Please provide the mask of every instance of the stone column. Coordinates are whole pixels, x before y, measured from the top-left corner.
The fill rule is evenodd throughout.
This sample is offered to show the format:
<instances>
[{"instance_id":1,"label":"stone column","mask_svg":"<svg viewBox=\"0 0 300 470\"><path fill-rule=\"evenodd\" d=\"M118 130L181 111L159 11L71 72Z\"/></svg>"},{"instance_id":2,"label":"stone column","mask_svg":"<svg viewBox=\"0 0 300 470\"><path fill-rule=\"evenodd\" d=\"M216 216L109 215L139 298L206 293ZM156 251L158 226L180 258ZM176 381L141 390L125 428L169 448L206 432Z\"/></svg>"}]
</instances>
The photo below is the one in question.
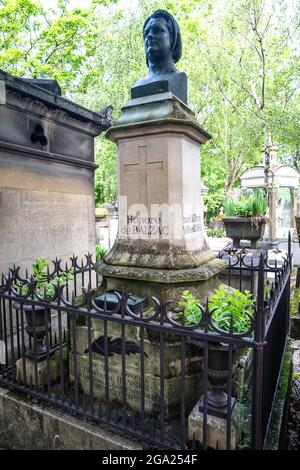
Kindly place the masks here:
<instances>
[{"instance_id":1,"label":"stone column","mask_svg":"<svg viewBox=\"0 0 300 470\"><path fill-rule=\"evenodd\" d=\"M276 189L272 188L270 192L270 197L269 218L269 241L271 245L276 244L278 243L277 236L277 231L276 227L277 217L276 205L277 201Z\"/></svg>"},{"instance_id":2,"label":"stone column","mask_svg":"<svg viewBox=\"0 0 300 470\"><path fill-rule=\"evenodd\" d=\"M107 288L126 290L139 295L155 295L162 298L174 299L180 297L183 289L188 288L204 301L218 283L217 274L224 269L224 263L209 249L203 223L203 213L201 205L200 148L211 136L197 123L194 113L171 93L167 92L141 98L132 99L123 107L121 117L107 133L108 138L117 144L118 154L119 196L119 225L117 241L101 263L97 267L97 271L102 274Z\"/></svg>"},{"instance_id":3,"label":"stone column","mask_svg":"<svg viewBox=\"0 0 300 470\"><path fill-rule=\"evenodd\" d=\"M297 202L298 204L297 197L297 193L295 188L290 188L291 194L291 228L297 230L295 218L296 215L297 217Z\"/></svg>"}]
</instances>

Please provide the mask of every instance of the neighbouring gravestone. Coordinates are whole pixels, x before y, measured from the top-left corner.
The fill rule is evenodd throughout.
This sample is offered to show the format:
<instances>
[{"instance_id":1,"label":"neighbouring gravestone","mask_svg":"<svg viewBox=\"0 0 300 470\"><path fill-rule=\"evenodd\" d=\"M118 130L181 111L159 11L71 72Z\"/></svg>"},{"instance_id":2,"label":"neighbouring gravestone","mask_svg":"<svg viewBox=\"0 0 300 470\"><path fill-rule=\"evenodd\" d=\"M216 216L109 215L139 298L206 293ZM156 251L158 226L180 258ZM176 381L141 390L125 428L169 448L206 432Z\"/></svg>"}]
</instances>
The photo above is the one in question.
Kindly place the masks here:
<instances>
[{"instance_id":1,"label":"neighbouring gravestone","mask_svg":"<svg viewBox=\"0 0 300 470\"><path fill-rule=\"evenodd\" d=\"M34 260L43 256L52 259L56 257L68 257L74 253L79 256L95 251L94 189L94 138L111 125L109 117L90 111L60 96L60 89L56 81L50 80L32 80L20 79L0 71L0 234L1 238L0 261L0 273L15 264L28 267Z\"/></svg>"}]
</instances>

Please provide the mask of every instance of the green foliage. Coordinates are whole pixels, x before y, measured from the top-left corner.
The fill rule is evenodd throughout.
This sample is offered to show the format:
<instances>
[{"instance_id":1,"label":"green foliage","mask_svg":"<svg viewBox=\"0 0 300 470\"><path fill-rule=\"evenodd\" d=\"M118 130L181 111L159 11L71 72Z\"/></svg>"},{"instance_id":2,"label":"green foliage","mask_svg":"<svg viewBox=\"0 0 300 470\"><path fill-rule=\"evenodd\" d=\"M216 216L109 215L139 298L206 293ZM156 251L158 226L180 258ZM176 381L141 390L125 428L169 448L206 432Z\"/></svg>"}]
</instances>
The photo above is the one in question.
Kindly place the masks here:
<instances>
[{"instance_id":1,"label":"green foliage","mask_svg":"<svg viewBox=\"0 0 300 470\"><path fill-rule=\"evenodd\" d=\"M290 315L293 316L297 316L299 315L299 311L300 293L300 288L298 287L297 289L296 287L292 294L290 304Z\"/></svg>"},{"instance_id":2,"label":"green foliage","mask_svg":"<svg viewBox=\"0 0 300 470\"><path fill-rule=\"evenodd\" d=\"M30 277L35 286L35 290L38 295L46 299L50 298L54 295L55 291L55 287L62 287L66 285L68 281L73 279L74 268L72 267L58 275L53 276L49 276L47 272L49 265L49 261L44 257L36 260L35 264L32 265L32 272ZM20 283L16 283L14 287L23 295L27 295L29 291L28 284Z\"/></svg>"},{"instance_id":3,"label":"green foliage","mask_svg":"<svg viewBox=\"0 0 300 470\"><path fill-rule=\"evenodd\" d=\"M240 197L236 202L233 198L230 198L224 202L224 207L225 215L229 216L250 217L257 217L265 215L267 210L267 201L260 190L256 189L252 194L245 196Z\"/></svg>"},{"instance_id":4,"label":"green foliage","mask_svg":"<svg viewBox=\"0 0 300 470\"><path fill-rule=\"evenodd\" d=\"M235 289L228 293L224 285L220 285L218 289L215 289L215 294L209 297L209 311L211 312L214 325L223 330L230 332L232 322L233 333L242 333L249 330L251 323L249 316L254 315L254 301L251 293L247 290L243 293ZM198 307L199 301L192 293L187 290L183 292L182 296L184 300L179 302L179 305L185 309L182 314L186 323L191 325L198 323L201 317L201 309Z\"/></svg>"},{"instance_id":5,"label":"green foliage","mask_svg":"<svg viewBox=\"0 0 300 470\"><path fill-rule=\"evenodd\" d=\"M236 384L238 391L239 398L235 405L233 414L232 418L233 424L237 434L237 446L239 450L246 449L250 448L251 442L251 406L252 402L251 397L251 389L247 384L238 382Z\"/></svg>"},{"instance_id":6,"label":"green foliage","mask_svg":"<svg viewBox=\"0 0 300 470\"><path fill-rule=\"evenodd\" d=\"M225 230L222 228L213 229L207 228L206 231L208 237L212 237L221 238L225 236Z\"/></svg>"},{"instance_id":7,"label":"green foliage","mask_svg":"<svg viewBox=\"0 0 300 470\"><path fill-rule=\"evenodd\" d=\"M247 331L252 323L248 315L253 315L254 311L254 301L251 294L247 289L243 293L236 289L233 289L232 293L226 291L225 285L220 285L218 289L215 289L215 294L209 298L209 308L212 315L212 319L214 324L221 329L230 332L231 322L232 321L233 332L238 333L242 333Z\"/></svg>"},{"instance_id":8,"label":"green foliage","mask_svg":"<svg viewBox=\"0 0 300 470\"><path fill-rule=\"evenodd\" d=\"M219 211L223 204L224 198L224 191L223 189L215 193L212 189L204 198L204 203L207 208L207 219L210 220L217 215Z\"/></svg>"},{"instance_id":9,"label":"green foliage","mask_svg":"<svg viewBox=\"0 0 300 470\"><path fill-rule=\"evenodd\" d=\"M103 247L100 246L102 245L96 245L96 262L98 262L102 260L104 255L107 251L107 249Z\"/></svg>"},{"instance_id":10,"label":"green foliage","mask_svg":"<svg viewBox=\"0 0 300 470\"><path fill-rule=\"evenodd\" d=\"M184 307L184 318L187 324L194 324L198 322L201 316L201 312L198 306L199 301L195 298L193 294L187 290L183 291L182 296L184 300L177 303L182 307Z\"/></svg>"},{"instance_id":11,"label":"green foliage","mask_svg":"<svg viewBox=\"0 0 300 470\"><path fill-rule=\"evenodd\" d=\"M264 299L267 300L268 296L269 295L271 290L271 286L269 280L267 279L264 284Z\"/></svg>"}]
</instances>

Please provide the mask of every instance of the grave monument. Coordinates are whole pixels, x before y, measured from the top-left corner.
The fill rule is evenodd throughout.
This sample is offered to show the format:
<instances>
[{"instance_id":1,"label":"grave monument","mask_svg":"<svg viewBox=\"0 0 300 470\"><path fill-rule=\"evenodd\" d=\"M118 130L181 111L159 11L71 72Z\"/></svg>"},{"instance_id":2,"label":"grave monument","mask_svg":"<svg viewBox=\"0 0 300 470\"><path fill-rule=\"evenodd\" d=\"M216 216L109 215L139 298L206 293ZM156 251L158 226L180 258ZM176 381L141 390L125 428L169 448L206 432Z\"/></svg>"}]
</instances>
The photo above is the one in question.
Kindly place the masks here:
<instances>
[{"instance_id":1,"label":"grave monument","mask_svg":"<svg viewBox=\"0 0 300 470\"><path fill-rule=\"evenodd\" d=\"M142 298L154 296L162 300L180 300L183 289L190 289L203 303L219 282L217 275L226 266L208 247L203 225L199 149L211 137L197 122L195 115L187 105L187 79L185 73L178 71L175 65L181 57L182 49L179 26L174 17L164 10L158 10L147 19L143 29L148 75L134 85L131 91L131 100L123 107L121 115L115 124L107 133L107 137L117 144L118 153L119 195L119 219L118 236L112 248L101 262L96 265L97 272L103 276L102 290L119 290ZM144 373L145 413L151 415L159 414L163 405L166 418L179 413L181 396L181 342L179 337L167 339L164 345L164 374L161 376L159 335L151 335L151 329L145 328L143 367ZM124 374L121 354L115 354L109 358L109 381L105 377L105 355L93 351L92 360L94 395L100 400L104 400L105 386L109 388L110 400L124 405L122 398ZM202 374L202 355L200 350L187 343L184 364L185 396L187 409L191 410L201 394ZM141 353L127 355L125 373L127 406L137 412L141 409ZM88 326L78 326L76 339L77 351L77 374L80 385L85 394L89 394ZM122 333L121 324L110 322L105 326L105 320L100 317L92 321L92 338L94 342L103 342L105 328L110 341L121 341ZM141 342L140 328L125 325L125 339L134 343L137 352ZM164 399L161 400L162 382ZM70 364L74 362L72 353Z\"/></svg>"},{"instance_id":2,"label":"grave monument","mask_svg":"<svg viewBox=\"0 0 300 470\"><path fill-rule=\"evenodd\" d=\"M136 295L153 295L163 300L178 299L184 289L188 288L203 302L219 283L217 276L224 268L224 263L209 249L204 229L201 196L201 181L199 149L211 137L198 123L195 115L187 105L187 78L185 72L179 72L175 65L181 59L182 47L179 25L172 15L163 10L158 10L146 20L143 30L148 75L136 83L131 90L131 100L126 103L118 120L107 132L107 137L116 143L118 152L119 225L117 238L112 248L97 266L97 272L103 276L103 287L131 292Z\"/></svg>"}]
</instances>

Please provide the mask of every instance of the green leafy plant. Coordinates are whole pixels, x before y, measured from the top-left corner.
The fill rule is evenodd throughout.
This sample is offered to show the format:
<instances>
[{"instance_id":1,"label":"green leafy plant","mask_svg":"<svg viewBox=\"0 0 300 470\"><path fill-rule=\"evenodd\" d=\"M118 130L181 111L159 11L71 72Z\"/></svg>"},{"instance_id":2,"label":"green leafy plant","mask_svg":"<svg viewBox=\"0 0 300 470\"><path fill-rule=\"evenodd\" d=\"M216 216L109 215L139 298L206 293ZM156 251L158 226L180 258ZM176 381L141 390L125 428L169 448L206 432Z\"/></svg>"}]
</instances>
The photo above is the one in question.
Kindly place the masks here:
<instances>
[{"instance_id":1,"label":"green leafy plant","mask_svg":"<svg viewBox=\"0 0 300 470\"><path fill-rule=\"evenodd\" d=\"M96 245L96 262L98 262L103 259L104 254L107 252L107 249L103 247L100 246L102 245Z\"/></svg>"},{"instance_id":2,"label":"green leafy plant","mask_svg":"<svg viewBox=\"0 0 300 470\"><path fill-rule=\"evenodd\" d=\"M267 300L268 296L269 295L271 290L271 286L269 280L267 279L264 284L264 299Z\"/></svg>"},{"instance_id":3,"label":"green leafy plant","mask_svg":"<svg viewBox=\"0 0 300 470\"><path fill-rule=\"evenodd\" d=\"M214 324L221 329L229 332L232 321L233 333L242 333L247 331L251 325L251 321L248 315L253 315L254 311L254 301L251 294L247 289L243 293L237 289L233 289L232 292L227 292L224 285L220 285L218 289L215 289L215 294L209 297L209 309L212 314L212 319Z\"/></svg>"},{"instance_id":4,"label":"green leafy plant","mask_svg":"<svg viewBox=\"0 0 300 470\"><path fill-rule=\"evenodd\" d=\"M230 198L224 202L224 210L226 216L230 216L249 217L254 218L261 217L265 215L267 210L267 200L259 189L255 189L252 194L245 196L240 197L236 202L233 198Z\"/></svg>"},{"instance_id":5,"label":"green leafy plant","mask_svg":"<svg viewBox=\"0 0 300 470\"><path fill-rule=\"evenodd\" d=\"M195 324L199 321L201 314L201 312L198 306L199 301L195 298L193 294L187 290L183 291L182 296L184 300L177 303L182 307L184 307L184 318L187 324Z\"/></svg>"},{"instance_id":6,"label":"green leafy plant","mask_svg":"<svg viewBox=\"0 0 300 470\"><path fill-rule=\"evenodd\" d=\"M73 279L74 268L72 267L58 275L50 276L47 271L49 266L49 261L44 257L36 260L32 267L31 279L35 286L35 290L39 296L45 298L49 298L53 296L55 292L55 288L59 286L62 287L66 285L68 281ZM29 287L27 283L18 282L14 286L21 295L27 295L29 292Z\"/></svg>"},{"instance_id":7,"label":"green leafy plant","mask_svg":"<svg viewBox=\"0 0 300 470\"><path fill-rule=\"evenodd\" d=\"M290 315L292 316L299 315L299 311L300 293L300 288L295 288L295 289L291 297L290 306Z\"/></svg>"},{"instance_id":8,"label":"green leafy plant","mask_svg":"<svg viewBox=\"0 0 300 470\"><path fill-rule=\"evenodd\" d=\"M251 390L248 384L244 383L236 382L235 384L239 398L235 405L233 415L232 417L235 430L237 434L237 448L241 450L250 448L251 442Z\"/></svg>"},{"instance_id":9,"label":"green leafy plant","mask_svg":"<svg viewBox=\"0 0 300 470\"><path fill-rule=\"evenodd\" d=\"M227 292L224 285L220 285L218 289L215 289L215 294L209 297L209 309L212 315L212 320L215 326L225 331L230 331L231 323L232 321L233 333L241 333L246 332L250 328L251 322L249 315L253 315L254 311L254 301L251 293L247 290L243 293L234 288L231 292ZM198 307L199 301L190 291L184 291L182 295L184 300L179 302L179 305L185 309L181 312L187 324L194 324L198 323L201 316L200 308Z\"/></svg>"},{"instance_id":10,"label":"green leafy plant","mask_svg":"<svg viewBox=\"0 0 300 470\"><path fill-rule=\"evenodd\" d=\"M221 238L225 236L225 230L222 228L210 229L212 228L207 228L206 231L208 237Z\"/></svg>"}]
</instances>

